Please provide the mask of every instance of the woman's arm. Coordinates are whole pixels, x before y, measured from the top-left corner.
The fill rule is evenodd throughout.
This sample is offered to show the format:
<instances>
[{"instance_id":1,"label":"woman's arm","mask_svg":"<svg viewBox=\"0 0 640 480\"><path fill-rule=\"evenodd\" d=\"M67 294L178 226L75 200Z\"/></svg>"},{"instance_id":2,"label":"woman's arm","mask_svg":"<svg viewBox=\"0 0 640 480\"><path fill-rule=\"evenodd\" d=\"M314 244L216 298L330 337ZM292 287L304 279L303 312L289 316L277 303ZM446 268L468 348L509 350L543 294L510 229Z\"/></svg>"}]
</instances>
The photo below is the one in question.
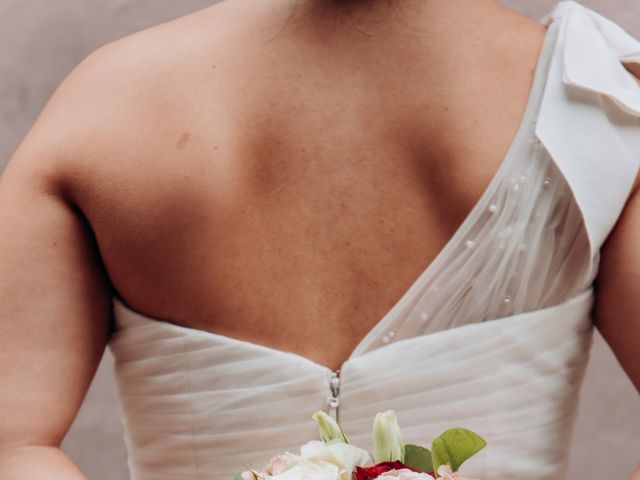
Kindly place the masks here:
<instances>
[{"instance_id":1,"label":"woman's arm","mask_svg":"<svg viewBox=\"0 0 640 480\"><path fill-rule=\"evenodd\" d=\"M600 270L596 282L596 299L594 309L594 322L613 351L621 365L640 393L640 215L640 189L636 189L629 198L618 221L601 250Z\"/></svg>"},{"instance_id":2,"label":"woman's arm","mask_svg":"<svg viewBox=\"0 0 640 480\"><path fill-rule=\"evenodd\" d=\"M594 319L597 327L613 351L621 365L640 393L640 234L640 189L636 188L630 197L615 227L602 248L600 269L596 283L596 300L594 310ZM631 475L630 480L640 480L640 465Z\"/></svg>"},{"instance_id":3,"label":"woman's arm","mask_svg":"<svg viewBox=\"0 0 640 480\"><path fill-rule=\"evenodd\" d=\"M75 480L84 478L78 469L60 449L60 445L79 409L105 348L111 315L110 288L91 229L80 211L66 200L61 181L66 160L76 147L78 131L74 128L81 116L79 109L68 99L67 87L60 89L14 154L0 180L0 478L16 480Z\"/></svg>"}]
</instances>

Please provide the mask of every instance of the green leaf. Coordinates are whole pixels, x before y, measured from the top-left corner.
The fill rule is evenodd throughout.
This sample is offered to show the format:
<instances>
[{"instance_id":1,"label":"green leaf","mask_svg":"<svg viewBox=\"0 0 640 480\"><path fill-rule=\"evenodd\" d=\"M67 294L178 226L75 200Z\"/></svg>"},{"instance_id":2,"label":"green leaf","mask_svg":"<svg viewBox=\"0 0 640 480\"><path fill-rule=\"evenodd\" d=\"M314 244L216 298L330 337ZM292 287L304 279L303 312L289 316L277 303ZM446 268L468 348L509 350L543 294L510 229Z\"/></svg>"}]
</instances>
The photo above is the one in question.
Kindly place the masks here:
<instances>
[{"instance_id":1,"label":"green leaf","mask_svg":"<svg viewBox=\"0 0 640 480\"><path fill-rule=\"evenodd\" d=\"M440 465L448 464L453 471L458 471L459 467L468 459L486 446L486 441L474 432L463 428L454 428L446 431L434 440L432 444L432 455L433 465L436 472Z\"/></svg>"},{"instance_id":2,"label":"green leaf","mask_svg":"<svg viewBox=\"0 0 640 480\"><path fill-rule=\"evenodd\" d=\"M241 474L242 473L236 473L235 477L234 475L234 480L243 480Z\"/></svg>"},{"instance_id":3,"label":"green leaf","mask_svg":"<svg viewBox=\"0 0 640 480\"><path fill-rule=\"evenodd\" d=\"M433 466L431 452L426 448L411 444L407 444L405 447L405 455L403 463L408 466L422 471L426 473L433 471Z\"/></svg>"}]
</instances>

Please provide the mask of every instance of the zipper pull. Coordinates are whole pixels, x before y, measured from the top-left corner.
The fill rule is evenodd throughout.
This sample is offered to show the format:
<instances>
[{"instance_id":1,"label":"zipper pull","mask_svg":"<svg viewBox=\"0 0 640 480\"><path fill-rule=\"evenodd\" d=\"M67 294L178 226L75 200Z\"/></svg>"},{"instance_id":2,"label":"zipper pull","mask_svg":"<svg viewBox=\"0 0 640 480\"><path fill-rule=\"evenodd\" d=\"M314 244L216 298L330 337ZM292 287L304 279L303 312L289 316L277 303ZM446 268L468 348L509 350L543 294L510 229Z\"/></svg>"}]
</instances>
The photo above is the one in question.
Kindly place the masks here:
<instances>
[{"instance_id":1,"label":"zipper pull","mask_svg":"<svg viewBox=\"0 0 640 480\"><path fill-rule=\"evenodd\" d=\"M340 402L340 370L336 370L338 371L333 371L329 380L330 394L327 398L327 402L330 408L329 415L338 423L338 409Z\"/></svg>"}]
</instances>

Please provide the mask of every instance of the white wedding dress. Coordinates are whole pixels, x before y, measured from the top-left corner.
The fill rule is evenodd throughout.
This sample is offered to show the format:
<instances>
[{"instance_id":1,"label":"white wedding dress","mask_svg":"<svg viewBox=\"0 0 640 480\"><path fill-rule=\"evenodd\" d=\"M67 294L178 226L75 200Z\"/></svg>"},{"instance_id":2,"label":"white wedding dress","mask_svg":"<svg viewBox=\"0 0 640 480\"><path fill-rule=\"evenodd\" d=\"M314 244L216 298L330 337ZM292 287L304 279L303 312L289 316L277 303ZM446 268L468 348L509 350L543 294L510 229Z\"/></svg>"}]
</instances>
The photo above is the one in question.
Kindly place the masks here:
<instances>
[{"instance_id":1,"label":"white wedding dress","mask_svg":"<svg viewBox=\"0 0 640 480\"><path fill-rule=\"evenodd\" d=\"M370 449L372 421L377 411L396 409L406 442L426 445L446 428L463 425L486 438L488 447L463 465L462 472L488 480L542 480L563 478L581 381L591 345L594 280L599 264L599 250L628 199L640 162L640 83L623 67L623 62L640 63L640 44L609 19L573 1L561 1L540 22L548 27L525 113L511 147L491 183L447 245L355 349L338 373L299 355L145 316L126 306L120 297L113 296L116 330L109 344L114 356L131 476L134 480L231 480L235 472L251 466L259 469L274 454L297 448L318 435L311 415L320 408L337 416L351 442Z\"/></svg>"}]
</instances>

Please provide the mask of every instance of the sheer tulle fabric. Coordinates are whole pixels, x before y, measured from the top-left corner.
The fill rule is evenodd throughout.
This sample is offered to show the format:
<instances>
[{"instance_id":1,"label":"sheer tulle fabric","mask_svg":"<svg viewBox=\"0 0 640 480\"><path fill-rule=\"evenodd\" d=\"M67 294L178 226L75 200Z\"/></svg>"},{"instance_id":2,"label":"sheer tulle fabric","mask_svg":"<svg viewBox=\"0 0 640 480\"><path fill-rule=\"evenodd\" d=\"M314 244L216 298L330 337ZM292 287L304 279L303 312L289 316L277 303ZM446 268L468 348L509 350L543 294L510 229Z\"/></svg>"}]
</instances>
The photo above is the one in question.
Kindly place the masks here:
<instances>
[{"instance_id":1,"label":"sheer tulle fabric","mask_svg":"<svg viewBox=\"0 0 640 480\"><path fill-rule=\"evenodd\" d=\"M395 408L407 442L424 443L451 426L466 426L486 437L489 447L462 467L469 476L497 480L547 480L563 478L569 438L592 334L593 281L597 272L600 241L622 208L618 193L601 192L605 202L597 213L573 194L582 188L566 164L582 157L577 144L574 157L560 157L550 134L537 135L536 123L558 116L548 107L540 118L544 98L566 85L558 69L567 61L566 34L571 24L600 18L574 1L560 2L547 18L548 29L538 63L526 111L511 148L486 191L445 248L362 341L341 368L339 419L352 442L371 448L371 423L376 411ZM204 331L179 326L142 315L114 296L114 315L117 327L109 345L114 355L132 479L221 480L248 466L261 467L273 454L295 449L318 435L310 414L319 409L330 410L327 400L331 370L301 356ZM620 152L617 172L622 179L638 168ZM575 110L582 119L588 114Z\"/></svg>"}]
</instances>

